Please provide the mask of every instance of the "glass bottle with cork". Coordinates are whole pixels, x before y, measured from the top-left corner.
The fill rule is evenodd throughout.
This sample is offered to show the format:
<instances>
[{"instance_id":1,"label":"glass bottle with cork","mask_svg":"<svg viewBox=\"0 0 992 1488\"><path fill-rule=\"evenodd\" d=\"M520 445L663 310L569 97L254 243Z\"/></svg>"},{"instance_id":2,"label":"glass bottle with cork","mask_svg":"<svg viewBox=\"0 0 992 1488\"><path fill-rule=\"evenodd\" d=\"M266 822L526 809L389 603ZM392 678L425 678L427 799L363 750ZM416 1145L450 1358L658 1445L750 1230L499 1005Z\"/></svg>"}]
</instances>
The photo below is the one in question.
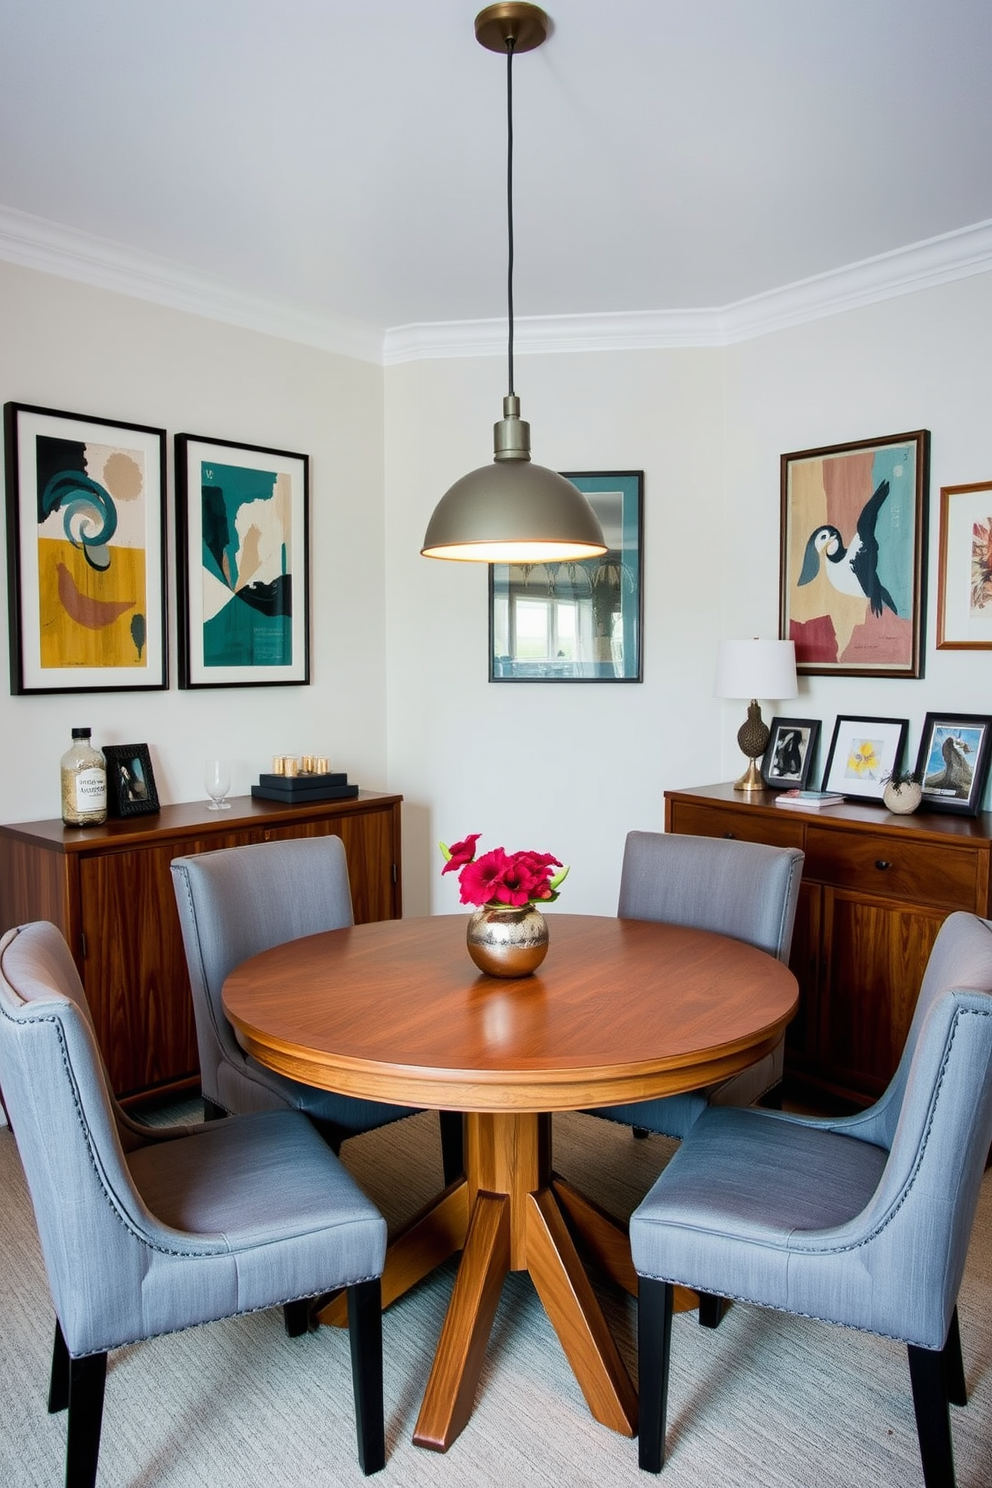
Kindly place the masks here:
<instances>
[{"instance_id":1,"label":"glass bottle with cork","mask_svg":"<svg viewBox=\"0 0 992 1488\"><path fill-rule=\"evenodd\" d=\"M72 746L61 758L61 785L62 819L67 826L103 825L107 818L107 789L106 766L103 754L90 744L91 730L87 728L72 728Z\"/></svg>"}]
</instances>

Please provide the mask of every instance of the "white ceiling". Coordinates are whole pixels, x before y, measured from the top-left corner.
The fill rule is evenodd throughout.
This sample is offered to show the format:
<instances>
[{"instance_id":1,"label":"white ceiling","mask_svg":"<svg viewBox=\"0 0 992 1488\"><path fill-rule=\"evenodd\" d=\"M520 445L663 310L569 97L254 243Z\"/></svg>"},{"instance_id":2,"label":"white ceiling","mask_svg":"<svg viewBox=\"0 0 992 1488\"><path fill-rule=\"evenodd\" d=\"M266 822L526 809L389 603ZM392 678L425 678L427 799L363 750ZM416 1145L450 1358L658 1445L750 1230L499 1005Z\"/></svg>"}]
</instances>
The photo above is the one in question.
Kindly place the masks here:
<instances>
[{"instance_id":1,"label":"white ceiling","mask_svg":"<svg viewBox=\"0 0 992 1488\"><path fill-rule=\"evenodd\" d=\"M505 63L474 41L474 5L455 0L35 0L0 0L0 207L73 230L122 247L153 276L163 257L193 274L382 331L415 324L505 316ZM985 0L551 0L552 35L541 50L518 57L514 67L516 143L516 310L519 317L659 312L721 307L992 219L992 2Z\"/></svg>"}]
</instances>

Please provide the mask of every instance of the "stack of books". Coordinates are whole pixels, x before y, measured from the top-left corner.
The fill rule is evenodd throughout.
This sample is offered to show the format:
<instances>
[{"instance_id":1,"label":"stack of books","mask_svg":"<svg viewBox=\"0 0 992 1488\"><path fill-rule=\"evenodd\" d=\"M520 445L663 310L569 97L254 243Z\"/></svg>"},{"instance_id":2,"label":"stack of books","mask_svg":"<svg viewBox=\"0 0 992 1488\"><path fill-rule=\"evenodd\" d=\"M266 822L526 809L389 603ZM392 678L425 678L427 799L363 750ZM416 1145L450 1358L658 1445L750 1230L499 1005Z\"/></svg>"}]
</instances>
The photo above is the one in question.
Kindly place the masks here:
<instances>
[{"instance_id":1,"label":"stack of books","mask_svg":"<svg viewBox=\"0 0 992 1488\"><path fill-rule=\"evenodd\" d=\"M781 793L776 797L775 805L798 808L804 810L816 810L826 806L842 803L845 798L843 794L833 791L824 791L791 789Z\"/></svg>"},{"instance_id":2,"label":"stack of books","mask_svg":"<svg viewBox=\"0 0 992 1488\"><path fill-rule=\"evenodd\" d=\"M347 773L331 772L305 773L291 776L261 773L258 785L251 785L251 795L256 798L269 799L289 804L354 798L359 795L359 785L349 783Z\"/></svg>"}]
</instances>

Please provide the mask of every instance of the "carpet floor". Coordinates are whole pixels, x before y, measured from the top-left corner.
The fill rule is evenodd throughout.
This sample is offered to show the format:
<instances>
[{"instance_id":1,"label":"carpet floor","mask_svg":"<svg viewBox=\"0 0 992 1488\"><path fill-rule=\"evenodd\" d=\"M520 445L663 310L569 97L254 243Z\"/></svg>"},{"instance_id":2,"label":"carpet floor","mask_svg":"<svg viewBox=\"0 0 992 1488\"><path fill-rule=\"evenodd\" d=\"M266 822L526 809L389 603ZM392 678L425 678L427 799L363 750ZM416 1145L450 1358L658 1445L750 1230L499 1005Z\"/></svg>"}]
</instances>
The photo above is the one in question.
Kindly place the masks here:
<instances>
[{"instance_id":1,"label":"carpet floor","mask_svg":"<svg viewBox=\"0 0 992 1488\"><path fill-rule=\"evenodd\" d=\"M660 1481L672 1488L910 1488L922 1482L904 1347L872 1336L737 1305L714 1333L699 1328L692 1313L675 1318L666 1468ZM279 1309L131 1346L110 1356L98 1488L296 1488L364 1483L357 1464L347 1335L329 1328L294 1341L286 1337ZM387 1467L379 1480L410 1488L563 1488L579 1485L628 1488L655 1481L637 1470L636 1445L593 1421L528 1277L512 1274L503 1288L472 1418L447 1455L415 1448L410 1438L455 1271L450 1261L384 1314ZM62 1482L66 1418L45 1411L53 1317L30 1207L12 1135L0 1128L0 1352L0 1483L6 1488L54 1488ZM991 1488L992 1459L992 1171L985 1178L958 1309L970 1405L952 1411L958 1488ZM667 1161L673 1145L658 1137L636 1142L626 1128L578 1114L555 1118L555 1168L611 1211L626 1218ZM342 1159L395 1228L441 1186L437 1119L427 1113L346 1143ZM604 1285L598 1293L624 1360L635 1375L635 1303Z\"/></svg>"}]
</instances>

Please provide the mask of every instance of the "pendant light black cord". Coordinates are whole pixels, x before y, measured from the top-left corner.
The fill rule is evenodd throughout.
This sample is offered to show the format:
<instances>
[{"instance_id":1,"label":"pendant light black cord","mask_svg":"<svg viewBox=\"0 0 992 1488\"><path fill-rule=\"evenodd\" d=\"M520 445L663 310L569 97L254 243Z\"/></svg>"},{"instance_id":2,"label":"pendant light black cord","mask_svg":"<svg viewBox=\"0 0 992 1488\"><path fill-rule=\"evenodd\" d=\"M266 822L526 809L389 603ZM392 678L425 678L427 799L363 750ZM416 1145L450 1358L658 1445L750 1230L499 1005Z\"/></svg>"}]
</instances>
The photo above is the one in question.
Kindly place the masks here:
<instances>
[{"instance_id":1,"label":"pendant light black cord","mask_svg":"<svg viewBox=\"0 0 992 1488\"><path fill-rule=\"evenodd\" d=\"M514 312L513 289L514 249L513 214L513 121L512 98L512 64L515 41L512 36L506 39L507 53L507 214L508 236L508 281L507 286L508 314L508 394L514 396Z\"/></svg>"}]
</instances>

